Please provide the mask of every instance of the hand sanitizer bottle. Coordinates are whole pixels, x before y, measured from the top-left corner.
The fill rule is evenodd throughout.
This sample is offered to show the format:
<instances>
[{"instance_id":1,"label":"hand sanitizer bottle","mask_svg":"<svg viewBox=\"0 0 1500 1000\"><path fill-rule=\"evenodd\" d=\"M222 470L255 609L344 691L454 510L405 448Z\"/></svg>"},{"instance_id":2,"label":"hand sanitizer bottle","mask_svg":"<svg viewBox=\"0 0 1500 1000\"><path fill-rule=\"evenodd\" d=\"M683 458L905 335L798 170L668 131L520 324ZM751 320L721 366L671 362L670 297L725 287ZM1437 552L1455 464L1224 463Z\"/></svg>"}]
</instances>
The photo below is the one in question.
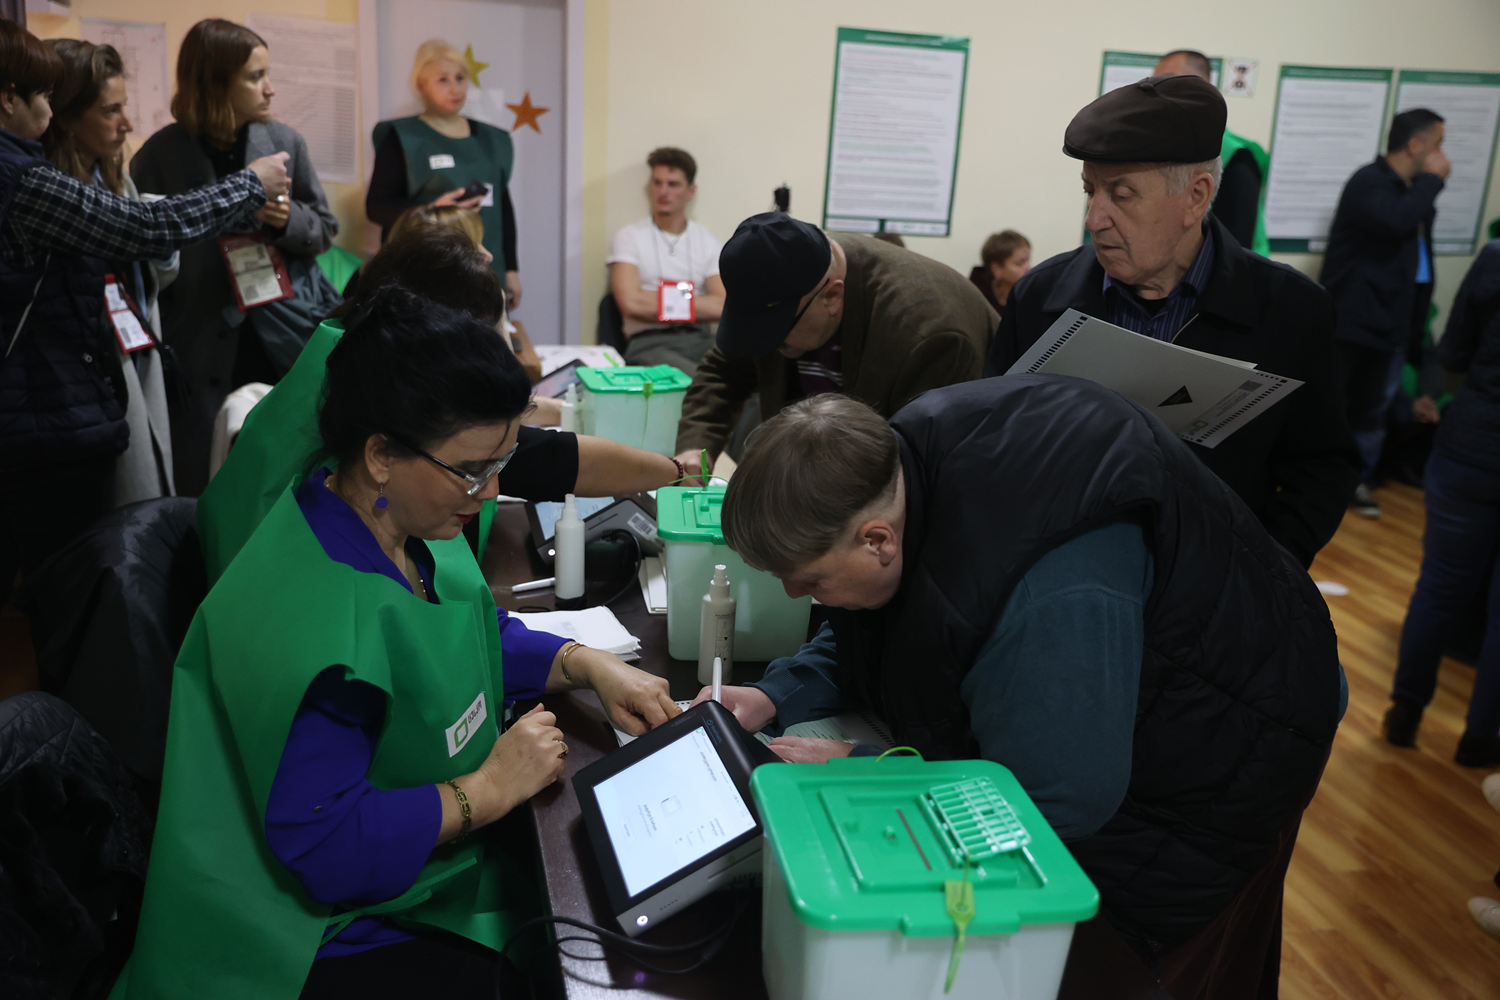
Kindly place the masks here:
<instances>
[{"instance_id":1,"label":"hand sanitizer bottle","mask_svg":"<svg viewBox=\"0 0 1500 1000\"><path fill-rule=\"evenodd\" d=\"M714 682L714 658L722 659L722 683L731 683L736 610L737 601L732 595L725 564L715 566L708 592L703 599L700 630L700 655L698 669L699 684L708 685Z\"/></svg>"},{"instance_id":2,"label":"hand sanitizer bottle","mask_svg":"<svg viewBox=\"0 0 1500 1000\"><path fill-rule=\"evenodd\" d=\"M554 572L555 578L554 593L558 607L562 608L567 604L574 608L581 608L585 589L584 563L585 527L577 512L575 497L572 493L566 495L562 514L556 522L554 534Z\"/></svg>"},{"instance_id":3,"label":"hand sanitizer bottle","mask_svg":"<svg viewBox=\"0 0 1500 1000\"><path fill-rule=\"evenodd\" d=\"M564 398L560 406L560 431L578 433L576 384L570 384L566 390Z\"/></svg>"}]
</instances>

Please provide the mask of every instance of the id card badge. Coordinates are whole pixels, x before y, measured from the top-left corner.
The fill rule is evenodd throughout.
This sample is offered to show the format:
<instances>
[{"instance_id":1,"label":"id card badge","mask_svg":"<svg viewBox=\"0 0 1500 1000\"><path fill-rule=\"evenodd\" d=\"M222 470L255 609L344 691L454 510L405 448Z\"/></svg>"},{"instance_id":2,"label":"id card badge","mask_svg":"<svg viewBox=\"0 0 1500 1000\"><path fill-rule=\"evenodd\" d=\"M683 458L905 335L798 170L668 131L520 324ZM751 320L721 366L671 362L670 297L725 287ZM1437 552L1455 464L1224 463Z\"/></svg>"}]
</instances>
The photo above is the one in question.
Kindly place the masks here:
<instances>
[{"instance_id":1,"label":"id card badge","mask_svg":"<svg viewBox=\"0 0 1500 1000\"><path fill-rule=\"evenodd\" d=\"M688 281L671 281L662 279L658 281L658 322L679 322L688 323L695 322L696 316L694 284Z\"/></svg>"},{"instance_id":2,"label":"id card badge","mask_svg":"<svg viewBox=\"0 0 1500 1000\"><path fill-rule=\"evenodd\" d=\"M221 238L217 240L241 311L271 302L295 297L282 256L265 233L251 233Z\"/></svg>"},{"instance_id":3,"label":"id card badge","mask_svg":"<svg viewBox=\"0 0 1500 1000\"><path fill-rule=\"evenodd\" d=\"M105 277L105 306L107 314L124 353L128 354L153 346L154 341L132 308L128 295L117 281L113 273Z\"/></svg>"}]
</instances>

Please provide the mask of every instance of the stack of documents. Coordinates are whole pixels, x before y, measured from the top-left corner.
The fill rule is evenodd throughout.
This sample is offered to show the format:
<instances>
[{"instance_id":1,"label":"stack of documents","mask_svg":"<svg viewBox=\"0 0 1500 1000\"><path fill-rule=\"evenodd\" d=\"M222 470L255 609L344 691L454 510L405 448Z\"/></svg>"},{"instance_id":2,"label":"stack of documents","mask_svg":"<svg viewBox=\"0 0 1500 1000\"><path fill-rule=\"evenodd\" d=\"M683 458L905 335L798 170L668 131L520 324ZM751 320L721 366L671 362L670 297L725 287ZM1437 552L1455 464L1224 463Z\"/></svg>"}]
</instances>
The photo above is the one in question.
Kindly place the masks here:
<instances>
[{"instance_id":1,"label":"stack of documents","mask_svg":"<svg viewBox=\"0 0 1500 1000\"><path fill-rule=\"evenodd\" d=\"M609 652L627 661L639 659L640 640L625 629L610 609L602 606L578 611L562 611L514 614L530 629L566 637L587 646Z\"/></svg>"},{"instance_id":2,"label":"stack of documents","mask_svg":"<svg viewBox=\"0 0 1500 1000\"><path fill-rule=\"evenodd\" d=\"M661 556L647 556L642 561L638 573L638 577L647 612L651 614L667 614L667 591L664 561Z\"/></svg>"}]
</instances>

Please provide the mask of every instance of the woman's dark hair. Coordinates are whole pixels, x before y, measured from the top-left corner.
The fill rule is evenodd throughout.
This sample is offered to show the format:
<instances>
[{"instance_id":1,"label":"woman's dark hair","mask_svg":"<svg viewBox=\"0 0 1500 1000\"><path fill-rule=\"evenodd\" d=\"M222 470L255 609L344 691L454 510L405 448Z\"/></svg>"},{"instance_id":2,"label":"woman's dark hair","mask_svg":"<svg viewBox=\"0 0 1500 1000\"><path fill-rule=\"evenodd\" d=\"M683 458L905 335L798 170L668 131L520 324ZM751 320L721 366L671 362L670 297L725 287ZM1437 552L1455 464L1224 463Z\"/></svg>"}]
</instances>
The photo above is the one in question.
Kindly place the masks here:
<instances>
[{"instance_id":1,"label":"woman's dark hair","mask_svg":"<svg viewBox=\"0 0 1500 1000\"><path fill-rule=\"evenodd\" d=\"M232 84L256 47L266 47L266 42L248 27L224 19L212 18L199 21L187 33L180 48L176 69L177 90L171 101L171 111L175 120L189 133L204 136L223 145L232 145L235 140L234 118L228 95Z\"/></svg>"},{"instance_id":2,"label":"woman's dark hair","mask_svg":"<svg viewBox=\"0 0 1500 1000\"><path fill-rule=\"evenodd\" d=\"M514 421L528 408L532 388L522 366L491 325L396 286L378 289L349 321L349 326L327 359L319 426L326 452L342 463L358 460L370 435L385 435L399 454L411 445L431 452L435 444L470 426Z\"/></svg>"},{"instance_id":3,"label":"woman's dark hair","mask_svg":"<svg viewBox=\"0 0 1500 1000\"><path fill-rule=\"evenodd\" d=\"M79 149L71 128L96 104L108 80L126 75L123 63L115 47L74 39L55 39L47 42L64 62L65 74L51 95L53 117L41 140L50 160L61 170L84 183L92 183L94 165ZM123 191L124 150L116 156L98 163L105 187L117 194Z\"/></svg>"},{"instance_id":4,"label":"woman's dark hair","mask_svg":"<svg viewBox=\"0 0 1500 1000\"><path fill-rule=\"evenodd\" d=\"M54 50L16 22L0 18L0 91L14 88L19 99L29 102L37 93L51 93L65 74L63 63Z\"/></svg>"},{"instance_id":5,"label":"woman's dark hair","mask_svg":"<svg viewBox=\"0 0 1500 1000\"><path fill-rule=\"evenodd\" d=\"M419 227L395 236L361 268L355 292L331 313L332 318L343 318L361 309L378 290L394 285L493 325L500 320L504 306L504 291L499 279L480 251L466 235L454 229Z\"/></svg>"}]
</instances>

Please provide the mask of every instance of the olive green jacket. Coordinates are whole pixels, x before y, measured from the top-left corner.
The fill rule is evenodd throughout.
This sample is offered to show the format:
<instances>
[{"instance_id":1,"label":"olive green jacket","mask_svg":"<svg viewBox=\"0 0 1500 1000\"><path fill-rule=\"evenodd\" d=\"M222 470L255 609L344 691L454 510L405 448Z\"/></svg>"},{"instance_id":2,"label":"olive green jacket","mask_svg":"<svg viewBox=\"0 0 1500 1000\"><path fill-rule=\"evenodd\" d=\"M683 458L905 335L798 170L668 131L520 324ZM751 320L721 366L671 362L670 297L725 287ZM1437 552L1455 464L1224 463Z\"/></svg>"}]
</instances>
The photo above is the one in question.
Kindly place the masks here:
<instances>
[{"instance_id":1,"label":"olive green jacket","mask_svg":"<svg viewBox=\"0 0 1500 1000\"><path fill-rule=\"evenodd\" d=\"M1000 321L997 313L965 276L937 261L864 235L832 234L847 256L843 314L838 334L841 340L844 393L869 404L887 418L923 391L981 378L984 360ZM762 419L768 419L801 395L794 369L779 352L756 358L729 358L716 347L708 352L684 398L676 451L705 449L715 457L722 451L749 397L758 392Z\"/></svg>"}]
</instances>

